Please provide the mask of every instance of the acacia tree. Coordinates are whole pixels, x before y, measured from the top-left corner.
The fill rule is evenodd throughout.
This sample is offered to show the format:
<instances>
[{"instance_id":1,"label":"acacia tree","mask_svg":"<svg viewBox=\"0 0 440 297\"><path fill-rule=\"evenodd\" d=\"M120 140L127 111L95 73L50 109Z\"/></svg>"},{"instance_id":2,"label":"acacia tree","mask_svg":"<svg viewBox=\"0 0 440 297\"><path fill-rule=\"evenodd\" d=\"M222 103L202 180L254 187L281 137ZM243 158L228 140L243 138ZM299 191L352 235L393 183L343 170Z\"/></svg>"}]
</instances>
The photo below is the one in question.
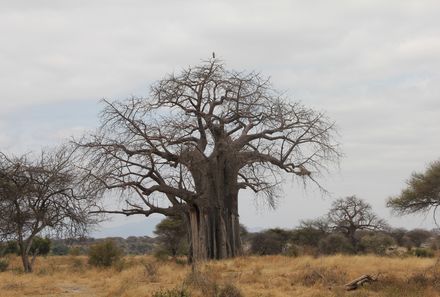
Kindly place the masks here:
<instances>
[{"instance_id":1,"label":"acacia tree","mask_svg":"<svg viewBox=\"0 0 440 297\"><path fill-rule=\"evenodd\" d=\"M162 249L174 257L176 256L185 249L184 242L187 237L187 229L180 215L179 217L168 217L164 219L158 224L156 226L154 233L159 236L157 238L161 245Z\"/></svg>"},{"instance_id":2,"label":"acacia tree","mask_svg":"<svg viewBox=\"0 0 440 297\"><path fill-rule=\"evenodd\" d=\"M88 170L108 189L119 189L125 192L125 208L116 210L102 209L98 211L128 215L161 213L166 216L185 215L190 233L190 253L194 260L232 257L241 253L240 230L238 208L238 194L241 189L250 189L254 192L265 195L271 205L275 204L276 190L282 179L282 172L299 176L307 180L315 181L314 177L339 157L338 146L334 139L334 126L325 115L288 100L274 90L267 79L256 73L245 73L226 70L220 60L212 59L198 66L189 68L176 75L170 75L154 84L148 98L133 98L120 102L103 101L105 106L101 114L102 125L96 133L77 142L79 146L85 148L89 159Z\"/></svg>"},{"instance_id":3,"label":"acacia tree","mask_svg":"<svg viewBox=\"0 0 440 297\"><path fill-rule=\"evenodd\" d=\"M358 241L355 236L357 231L362 230L372 230L372 231L385 229L387 226L386 222L382 219L378 218L376 214L374 214L370 205L361 199L354 196L350 196L345 198L334 201L328 214L328 218L330 225L334 230L343 233L348 239L356 250Z\"/></svg>"},{"instance_id":4,"label":"acacia tree","mask_svg":"<svg viewBox=\"0 0 440 297\"><path fill-rule=\"evenodd\" d=\"M413 173L411 177L407 182L407 187L403 189L400 195L389 198L387 206L390 207L399 214L407 214L425 212L432 210L434 211L434 219L435 217L435 213L440 204L440 161L437 161L430 164L424 173Z\"/></svg>"},{"instance_id":5,"label":"acacia tree","mask_svg":"<svg viewBox=\"0 0 440 297\"><path fill-rule=\"evenodd\" d=\"M37 239L37 235L48 234L73 236L85 233L90 225L96 222L88 213L95 200L97 193L83 177L78 169L73 165L72 154L67 147L52 151L43 151L38 158L33 158L28 155L12 157L0 153L0 238L4 240L16 240L25 272L32 272L36 255L41 252L33 243Z\"/></svg>"}]
</instances>

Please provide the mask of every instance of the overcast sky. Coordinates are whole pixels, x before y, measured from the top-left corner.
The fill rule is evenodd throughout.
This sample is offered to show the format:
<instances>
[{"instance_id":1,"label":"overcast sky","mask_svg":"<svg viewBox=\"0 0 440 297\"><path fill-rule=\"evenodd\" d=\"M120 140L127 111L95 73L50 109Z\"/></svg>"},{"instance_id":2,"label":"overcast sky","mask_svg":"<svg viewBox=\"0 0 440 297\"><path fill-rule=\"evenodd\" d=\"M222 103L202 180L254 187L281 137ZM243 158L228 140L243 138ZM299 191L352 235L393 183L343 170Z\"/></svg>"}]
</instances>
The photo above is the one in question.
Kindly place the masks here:
<instances>
[{"instance_id":1,"label":"overcast sky","mask_svg":"<svg viewBox=\"0 0 440 297\"><path fill-rule=\"evenodd\" d=\"M291 98L315 109L326 112L337 124L344 153L340 166L321 180L332 195L323 197L312 185L305 190L297 183L287 183L277 210L271 211L260 201L247 194L242 195L240 205L241 221L249 227L294 227L301 219L314 218L325 213L334 199L355 194L369 202L377 213L393 225L409 228L434 226L431 217L417 216L397 218L384 205L388 197L399 193L412 172L423 170L428 163L440 158L440 2L424 0L410 1L312 1L151 1L139 0L117 1L19 1L0 1L0 151L25 152L56 144L73 135L78 135L97 126L101 98L123 99L132 95L147 96L150 83L162 78L165 74L180 70L210 57L213 50L225 62L228 68L239 70L255 70L270 77L275 87L287 93ZM106 227L137 223L141 226L145 218L124 219L117 218Z\"/></svg>"}]
</instances>

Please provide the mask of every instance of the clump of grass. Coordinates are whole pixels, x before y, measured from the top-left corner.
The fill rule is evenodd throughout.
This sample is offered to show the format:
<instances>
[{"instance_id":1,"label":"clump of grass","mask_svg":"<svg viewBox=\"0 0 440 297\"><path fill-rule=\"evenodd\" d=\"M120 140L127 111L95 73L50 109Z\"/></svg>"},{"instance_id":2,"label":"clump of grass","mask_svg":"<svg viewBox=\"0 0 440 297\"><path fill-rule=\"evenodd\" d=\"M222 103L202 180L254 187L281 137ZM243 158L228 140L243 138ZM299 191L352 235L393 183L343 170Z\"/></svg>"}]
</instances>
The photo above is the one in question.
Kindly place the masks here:
<instances>
[{"instance_id":1,"label":"clump of grass","mask_svg":"<svg viewBox=\"0 0 440 297\"><path fill-rule=\"evenodd\" d=\"M202 296L212 297L216 296L219 289L219 287L217 283L214 279L211 274L205 271L203 274L198 267L193 267L192 271L187 275L184 281L184 284L192 287L200 291L204 295Z\"/></svg>"},{"instance_id":2,"label":"clump of grass","mask_svg":"<svg viewBox=\"0 0 440 297\"><path fill-rule=\"evenodd\" d=\"M220 289L218 293L218 297L243 297L241 290L234 285L230 283L220 288Z\"/></svg>"},{"instance_id":3,"label":"clump of grass","mask_svg":"<svg viewBox=\"0 0 440 297\"><path fill-rule=\"evenodd\" d=\"M162 290L155 292L152 297L191 297L190 293L184 288L173 288L175 289Z\"/></svg>"},{"instance_id":4,"label":"clump of grass","mask_svg":"<svg viewBox=\"0 0 440 297\"><path fill-rule=\"evenodd\" d=\"M234 284L230 283L225 284L221 286L216 280L216 279L212 273L207 271L200 271L197 267L193 267L193 269L187 276L184 282L184 285L187 285L201 292L203 296L210 297L243 297L241 290L237 288Z\"/></svg>"},{"instance_id":5,"label":"clump of grass","mask_svg":"<svg viewBox=\"0 0 440 297\"><path fill-rule=\"evenodd\" d=\"M84 263L82 259L75 256L71 256L69 261L71 269L75 272L82 272L84 271L85 267Z\"/></svg>"},{"instance_id":6,"label":"clump of grass","mask_svg":"<svg viewBox=\"0 0 440 297\"><path fill-rule=\"evenodd\" d=\"M153 262L144 262L143 265L144 269L144 273L147 278L148 278L150 282L156 282L158 279L158 271L159 269L157 263Z\"/></svg>"},{"instance_id":7,"label":"clump of grass","mask_svg":"<svg viewBox=\"0 0 440 297\"><path fill-rule=\"evenodd\" d=\"M298 275L298 280L302 285L310 287L319 284L325 285L327 286L340 285L344 284L347 280L347 276L345 272L340 270L336 267L306 267L303 272Z\"/></svg>"}]
</instances>

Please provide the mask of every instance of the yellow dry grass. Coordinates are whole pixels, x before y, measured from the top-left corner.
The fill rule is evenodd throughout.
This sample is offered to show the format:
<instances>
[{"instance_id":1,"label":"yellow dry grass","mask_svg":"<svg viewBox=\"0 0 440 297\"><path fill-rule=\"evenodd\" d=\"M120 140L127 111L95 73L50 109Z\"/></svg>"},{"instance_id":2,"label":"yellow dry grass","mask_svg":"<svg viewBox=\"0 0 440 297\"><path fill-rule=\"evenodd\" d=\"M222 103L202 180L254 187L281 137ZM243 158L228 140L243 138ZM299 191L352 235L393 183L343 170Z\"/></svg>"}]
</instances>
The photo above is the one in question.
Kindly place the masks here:
<instances>
[{"instance_id":1,"label":"yellow dry grass","mask_svg":"<svg viewBox=\"0 0 440 297\"><path fill-rule=\"evenodd\" d=\"M370 296L422 296L427 297L440 296L440 289L437 285L437 275L440 281L440 272L436 271L435 259L405 258L392 258L372 256L337 256L313 258L305 256L296 258L280 256L254 257L242 257L229 260L208 262L200 265L193 271L191 266L177 263L173 260L162 262L148 256L129 256L124 259L124 264L108 269L100 269L88 266L86 257L66 256L39 258L35 264L35 272L31 274L21 273L19 258L12 258L9 269L5 272L0 273L0 297L37 296L112 296L130 296L151 297L155 291L185 287L195 297L208 297L213 287L221 288L227 284L231 284L239 289L245 297L273 297L296 296L300 297L349 296L357 297ZM379 281L352 292L344 292L343 285L347 282L364 274L379 274Z\"/></svg>"}]
</instances>

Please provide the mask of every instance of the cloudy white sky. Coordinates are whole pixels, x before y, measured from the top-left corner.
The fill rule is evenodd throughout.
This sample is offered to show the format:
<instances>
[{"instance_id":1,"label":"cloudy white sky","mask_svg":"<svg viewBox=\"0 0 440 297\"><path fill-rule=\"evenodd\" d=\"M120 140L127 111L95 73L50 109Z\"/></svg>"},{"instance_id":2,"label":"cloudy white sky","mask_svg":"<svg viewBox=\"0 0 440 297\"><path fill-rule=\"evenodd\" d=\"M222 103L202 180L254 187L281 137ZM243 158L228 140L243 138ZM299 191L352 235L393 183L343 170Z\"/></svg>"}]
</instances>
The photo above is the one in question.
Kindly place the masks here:
<instances>
[{"instance_id":1,"label":"cloudy white sky","mask_svg":"<svg viewBox=\"0 0 440 297\"><path fill-rule=\"evenodd\" d=\"M423 170L429 162L440 158L440 2L425 0L373 1L255 1L150 1L138 0L118 1L0 0L0 150L10 152L25 152L56 144L71 136L96 127L101 98L123 99L132 95L147 96L149 84L169 73L197 63L211 56L212 50L225 61L227 67L238 70L256 70L270 77L275 86L306 105L325 112L338 124L344 156L339 167L321 180L332 195L323 198L312 186L305 190L295 183L285 186L284 195L277 210L272 211L248 195L243 195L240 203L241 221L249 227L294 227L300 219L314 218L325 213L334 199L355 194L371 203L375 211L394 225L408 228L433 226L432 219L424 216L394 217L385 206L386 197L399 193L411 172ZM116 218L105 226L107 231L113 226L132 224L126 230L128 236L135 225L142 230L145 218L126 219Z\"/></svg>"}]
</instances>

